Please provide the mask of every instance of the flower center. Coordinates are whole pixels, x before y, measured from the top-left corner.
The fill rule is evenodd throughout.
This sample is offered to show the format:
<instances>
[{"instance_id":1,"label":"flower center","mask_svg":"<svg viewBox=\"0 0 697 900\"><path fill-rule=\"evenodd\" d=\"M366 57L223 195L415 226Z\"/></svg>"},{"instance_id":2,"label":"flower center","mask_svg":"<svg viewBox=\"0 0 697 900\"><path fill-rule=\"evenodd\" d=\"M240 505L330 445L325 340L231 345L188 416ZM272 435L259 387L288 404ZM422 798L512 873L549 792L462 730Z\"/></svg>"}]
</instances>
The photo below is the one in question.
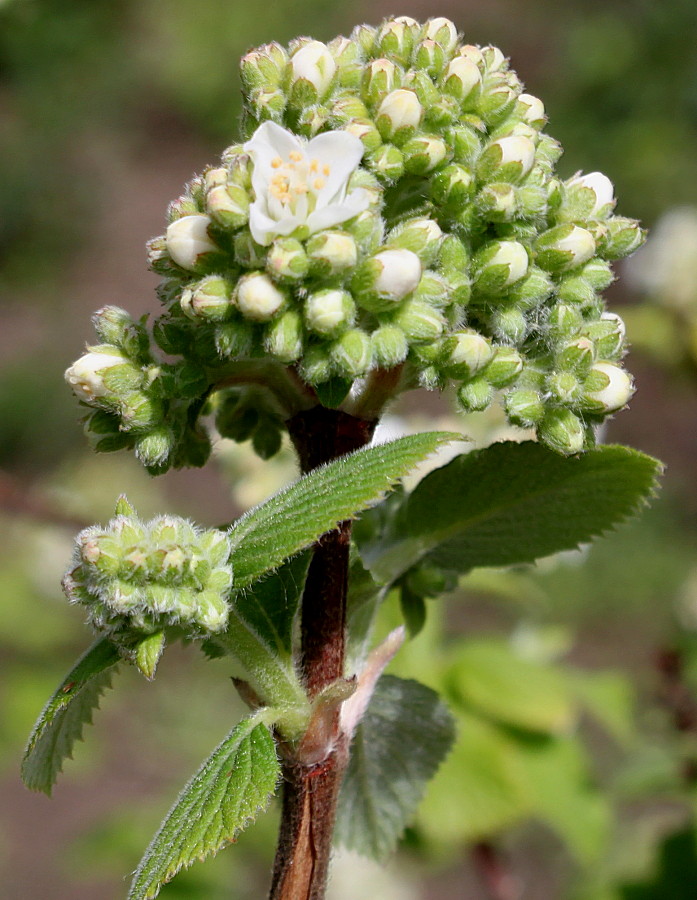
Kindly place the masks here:
<instances>
[{"instance_id":1,"label":"flower center","mask_svg":"<svg viewBox=\"0 0 697 900\"><path fill-rule=\"evenodd\" d=\"M308 213L316 206L316 194L326 186L326 177L330 175L331 167L315 158L309 160L301 151L291 151L285 161L281 156L276 156L270 164L274 172L270 180L269 194L289 212L295 213L299 198L305 198L308 203Z\"/></svg>"}]
</instances>

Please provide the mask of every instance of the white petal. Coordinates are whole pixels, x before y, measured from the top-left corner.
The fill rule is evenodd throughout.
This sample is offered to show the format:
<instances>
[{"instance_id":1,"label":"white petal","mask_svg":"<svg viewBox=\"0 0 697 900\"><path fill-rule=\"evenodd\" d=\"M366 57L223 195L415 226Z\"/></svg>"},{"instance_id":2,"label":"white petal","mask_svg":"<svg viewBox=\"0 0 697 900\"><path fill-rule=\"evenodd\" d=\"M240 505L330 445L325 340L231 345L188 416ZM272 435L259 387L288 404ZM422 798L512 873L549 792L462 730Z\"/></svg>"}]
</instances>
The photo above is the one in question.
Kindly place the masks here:
<instances>
[{"instance_id":1,"label":"white petal","mask_svg":"<svg viewBox=\"0 0 697 900\"><path fill-rule=\"evenodd\" d=\"M309 160L317 159L321 169L324 164L328 165L330 170L328 175L322 175L325 183L323 188L318 193L318 206L324 206L340 190L345 187L350 176L360 164L365 148L359 138L345 131L324 132L310 141L305 149L306 155Z\"/></svg>"},{"instance_id":2,"label":"white petal","mask_svg":"<svg viewBox=\"0 0 697 900\"><path fill-rule=\"evenodd\" d=\"M277 220L269 216L262 204L255 202L250 206L249 217L249 226L253 239L262 246L267 246L272 243L273 239L278 236L285 236L292 233L301 223L297 216L287 215Z\"/></svg>"},{"instance_id":3,"label":"white petal","mask_svg":"<svg viewBox=\"0 0 697 900\"><path fill-rule=\"evenodd\" d=\"M291 152L301 152L304 156L305 146L301 140L290 132L275 123L267 121L260 125L250 140L243 145L243 149L252 156L253 165L252 178L252 185L257 198L267 195L271 178L274 171L271 164L275 158L280 157L285 160Z\"/></svg>"},{"instance_id":4,"label":"white petal","mask_svg":"<svg viewBox=\"0 0 697 900\"><path fill-rule=\"evenodd\" d=\"M350 193L341 203L334 203L315 210L306 218L310 234L323 230L352 218L367 209L370 204L370 194L365 189L359 188Z\"/></svg>"}]
</instances>

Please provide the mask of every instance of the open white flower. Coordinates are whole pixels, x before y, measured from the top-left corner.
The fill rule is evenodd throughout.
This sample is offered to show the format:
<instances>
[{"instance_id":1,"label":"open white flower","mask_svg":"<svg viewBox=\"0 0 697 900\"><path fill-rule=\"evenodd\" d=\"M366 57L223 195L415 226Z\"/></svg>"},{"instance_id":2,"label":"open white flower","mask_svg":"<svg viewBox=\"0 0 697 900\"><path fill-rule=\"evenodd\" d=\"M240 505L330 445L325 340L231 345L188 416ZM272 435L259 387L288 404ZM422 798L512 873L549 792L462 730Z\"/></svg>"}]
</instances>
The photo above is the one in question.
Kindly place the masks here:
<instances>
[{"instance_id":1,"label":"open white flower","mask_svg":"<svg viewBox=\"0 0 697 900\"><path fill-rule=\"evenodd\" d=\"M360 163L365 148L358 138L344 131L326 132L306 141L272 122L264 122L243 147L253 160L252 184L255 196L249 212L249 225L252 236L257 243L267 246L278 236L288 236L303 225L306 231L303 237L343 222L361 213L370 205L370 195L365 189L359 188L347 193L348 180Z\"/></svg>"}]
</instances>

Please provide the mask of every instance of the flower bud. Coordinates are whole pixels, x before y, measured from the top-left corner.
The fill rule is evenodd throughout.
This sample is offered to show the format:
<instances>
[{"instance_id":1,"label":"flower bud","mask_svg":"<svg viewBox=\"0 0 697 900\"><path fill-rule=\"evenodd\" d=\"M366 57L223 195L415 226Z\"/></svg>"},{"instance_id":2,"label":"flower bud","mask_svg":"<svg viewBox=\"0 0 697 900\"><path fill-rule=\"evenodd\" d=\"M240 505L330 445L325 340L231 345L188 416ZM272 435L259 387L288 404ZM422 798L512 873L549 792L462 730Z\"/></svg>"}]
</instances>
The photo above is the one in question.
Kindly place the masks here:
<instances>
[{"instance_id":1,"label":"flower bud","mask_svg":"<svg viewBox=\"0 0 697 900\"><path fill-rule=\"evenodd\" d=\"M486 186L476 197L476 209L485 221L505 223L513 220L517 211L517 196L515 190L510 184L500 183L495 183Z\"/></svg>"},{"instance_id":2,"label":"flower bud","mask_svg":"<svg viewBox=\"0 0 697 900\"><path fill-rule=\"evenodd\" d=\"M306 252L301 242L293 238L286 237L275 239L270 248L266 260L266 270L274 281L285 283L294 283L302 280L308 272L310 263Z\"/></svg>"},{"instance_id":3,"label":"flower bud","mask_svg":"<svg viewBox=\"0 0 697 900\"><path fill-rule=\"evenodd\" d=\"M580 275L597 291L603 291L612 284L615 278L609 263L596 257L583 266Z\"/></svg>"},{"instance_id":4,"label":"flower bud","mask_svg":"<svg viewBox=\"0 0 697 900\"><path fill-rule=\"evenodd\" d=\"M234 299L237 307L245 318L257 321L269 321L281 308L285 302L285 294L277 288L266 274L255 272L243 276L239 281Z\"/></svg>"},{"instance_id":5,"label":"flower bud","mask_svg":"<svg viewBox=\"0 0 697 900\"><path fill-rule=\"evenodd\" d=\"M516 380L523 370L524 362L520 353L515 348L499 345L493 358L486 368L485 376L488 382L495 388L501 388L510 385Z\"/></svg>"},{"instance_id":6,"label":"flower bud","mask_svg":"<svg viewBox=\"0 0 697 900\"><path fill-rule=\"evenodd\" d=\"M208 229L211 223L209 216L203 215L187 215L171 223L168 227L166 233L166 242L167 250L172 260L182 268L191 271L195 271L206 261L209 254L218 253L219 249L209 236Z\"/></svg>"},{"instance_id":7,"label":"flower bud","mask_svg":"<svg viewBox=\"0 0 697 900\"><path fill-rule=\"evenodd\" d=\"M584 175L578 175L566 182L566 214L568 218L588 219L599 218L604 219L609 216L615 204L614 187L609 178L600 172L594 172Z\"/></svg>"},{"instance_id":8,"label":"flower bud","mask_svg":"<svg viewBox=\"0 0 697 900\"><path fill-rule=\"evenodd\" d=\"M326 289L311 294L306 298L304 312L305 320L309 329L323 336L333 336L351 326L355 319L355 304L350 294L346 291L335 289Z\"/></svg>"},{"instance_id":9,"label":"flower bud","mask_svg":"<svg viewBox=\"0 0 697 900\"><path fill-rule=\"evenodd\" d=\"M389 249L380 252L363 264L356 273L353 283L358 295L360 305L371 311L377 312L390 309L415 290L421 278L422 270L421 261L414 252L404 249Z\"/></svg>"},{"instance_id":10,"label":"flower bud","mask_svg":"<svg viewBox=\"0 0 697 900\"><path fill-rule=\"evenodd\" d=\"M404 173L404 157L401 151L395 146L391 144L384 144L367 156L367 163L370 167L378 176L386 181L391 182L395 181L401 177Z\"/></svg>"},{"instance_id":11,"label":"flower bud","mask_svg":"<svg viewBox=\"0 0 697 900\"><path fill-rule=\"evenodd\" d=\"M453 22L444 17L436 17L429 20L425 23L423 33L425 38L429 39L436 42L448 53L452 52L457 45L458 35L457 30Z\"/></svg>"},{"instance_id":12,"label":"flower bud","mask_svg":"<svg viewBox=\"0 0 697 900\"><path fill-rule=\"evenodd\" d=\"M231 298L232 288L228 281L220 276L212 275L206 277L196 284L182 292L180 303L181 309L188 318L217 322L228 318L232 310L232 302Z\"/></svg>"},{"instance_id":13,"label":"flower bud","mask_svg":"<svg viewBox=\"0 0 697 900\"><path fill-rule=\"evenodd\" d=\"M547 409L541 424L538 429L538 438L551 449L560 454L569 455L580 453L584 448L586 438L583 422L567 408Z\"/></svg>"},{"instance_id":14,"label":"flower bud","mask_svg":"<svg viewBox=\"0 0 697 900\"><path fill-rule=\"evenodd\" d=\"M584 305L592 303L596 297L595 291L586 279L579 275L568 276L560 280L558 287L558 295L560 300L566 303Z\"/></svg>"},{"instance_id":15,"label":"flower bud","mask_svg":"<svg viewBox=\"0 0 697 900\"><path fill-rule=\"evenodd\" d=\"M304 90L303 99L307 97L312 98L304 102L315 102L326 94L332 82L337 68L334 60L326 45L318 41L310 41L295 52L291 59L292 74L291 79L291 89L300 85L304 82L312 87L313 91Z\"/></svg>"},{"instance_id":16,"label":"flower bud","mask_svg":"<svg viewBox=\"0 0 697 900\"><path fill-rule=\"evenodd\" d=\"M453 97L463 106L467 108L475 102L481 90L482 82L481 71L474 61L462 56L456 56L449 64L445 72L443 80L443 90L449 95Z\"/></svg>"},{"instance_id":17,"label":"flower bud","mask_svg":"<svg viewBox=\"0 0 697 900\"><path fill-rule=\"evenodd\" d=\"M523 180L532 168L535 158L535 145L531 139L527 137L513 135L501 138L489 144L482 154L477 165L477 175L481 180L517 183Z\"/></svg>"},{"instance_id":18,"label":"flower bud","mask_svg":"<svg viewBox=\"0 0 697 900\"><path fill-rule=\"evenodd\" d=\"M545 384L547 395L556 401L565 405L569 405L574 403L579 399L581 391L581 384L578 378L572 372L553 372L547 378Z\"/></svg>"},{"instance_id":19,"label":"flower bud","mask_svg":"<svg viewBox=\"0 0 697 900\"><path fill-rule=\"evenodd\" d=\"M332 344L330 352L331 360L338 374L345 377L359 377L366 374L370 368L372 360L372 350L369 335L361 329L353 328L343 333L339 339Z\"/></svg>"},{"instance_id":20,"label":"flower bud","mask_svg":"<svg viewBox=\"0 0 697 900\"><path fill-rule=\"evenodd\" d=\"M490 324L493 332L500 341L517 345L522 344L528 333L528 322L523 312L515 306L497 309L491 314Z\"/></svg>"},{"instance_id":21,"label":"flower bud","mask_svg":"<svg viewBox=\"0 0 697 900\"><path fill-rule=\"evenodd\" d=\"M341 36L329 42L328 48L337 66L336 77L336 82L338 86L351 89L356 89L360 87L363 71L363 67L360 49L356 42Z\"/></svg>"},{"instance_id":22,"label":"flower bud","mask_svg":"<svg viewBox=\"0 0 697 900\"><path fill-rule=\"evenodd\" d=\"M482 50L478 46L467 44L459 48L456 55L470 60L473 62L483 71L485 67L485 62Z\"/></svg>"},{"instance_id":23,"label":"flower bud","mask_svg":"<svg viewBox=\"0 0 697 900\"><path fill-rule=\"evenodd\" d=\"M240 73L242 82L245 88L250 91L256 88L262 88L266 90L274 90L280 87L288 62L288 56L284 48L276 42L272 42L249 52L240 61Z\"/></svg>"},{"instance_id":24,"label":"flower bud","mask_svg":"<svg viewBox=\"0 0 697 900\"><path fill-rule=\"evenodd\" d=\"M385 96L378 109L376 117L376 124L381 133L386 140L391 139L403 140L408 139L420 123L423 113L423 108L414 91L400 88L392 91Z\"/></svg>"},{"instance_id":25,"label":"flower bud","mask_svg":"<svg viewBox=\"0 0 697 900\"><path fill-rule=\"evenodd\" d=\"M163 410L161 402L150 397L141 391L133 391L123 396L120 408L121 426L124 431L149 431L162 422Z\"/></svg>"},{"instance_id":26,"label":"flower bud","mask_svg":"<svg viewBox=\"0 0 697 900\"><path fill-rule=\"evenodd\" d=\"M584 409L594 412L605 414L619 410L627 404L634 392L632 381L629 375L624 369L609 362L598 362L591 369L585 384L582 405Z\"/></svg>"},{"instance_id":27,"label":"flower bud","mask_svg":"<svg viewBox=\"0 0 697 900\"><path fill-rule=\"evenodd\" d=\"M112 369L126 370L138 379L142 379L142 372L136 367L115 347L105 345L105 349L101 351L91 351L81 357L66 370L65 379L79 399L87 403L91 403L101 398L114 398L114 391L105 380L107 373Z\"/></svg>"},{"instance_id":28,"label":"flower bud","mask_svg":"<svg viewBox=\"0 0 697 900\"><path fill-rule=\"evenodd\" d=\"M365 66L361 95L365 102L372 105L384 99L399 86L400 77L396 66L391 60L383 58L373 60ZM382 112L391 119L397 120L399 113L398 109L393 113L392 104L388 105L387 110L382 110L382 103L378 111L378 119ZM395 130L401 126L393 125ZM402 116L407 114L402 112Z\"/></svg>"},{"instance_id":29,"label":"flower bud","mask_svg":"<svg viewBox=\"0 0 697 900\"><path fill-rule=\"evenodd\" d=\"M248 221L250 200L249 195L245 189L237 185L230 184L212 186L208 191L206 197L206 211L214 221L224 228L235 229L242 227Z\"/></svg>"},{"instance_id":30,"label":"flower bud","mask_svg":"<svg viewBox=\"0 0 697 900\"><path fill-rule=\"evenodd\" d=\"M389 247L409 250L418 255L423 264L427 265L435 259L444 234L439 226L433 219L424 217L408 220L394 228L387 238Z\"/></svg>"},{"instance_id":31,"label":"flower bud","mask_svg":"<svg viewBox=\"0 0 697 900\"><path fill-rule=\"evenodd\" d=\"M441 364L449 376L457 378L471 378L488 364L494 355L494 351L489 341L480 334L472 330L468 330L453 334L444 340L442 348Z\"/></svg>"},{"instance_id":32,"label":"flower bud","mask_svg":"<svg viewBox=\"0 0 697 900\"><path fill-rule=\"evenodd\" d=\"M302 318L296 310L287 310L268 326L264 339L264 347L269 354L284 363L292 363L301 357L303 350L303 333Z\"/></svg>"},{"instance_id":33,"label":"flower bud","mask_svg":"<svg viewBox=\"0 0 697 900\"><path fill-rule=\"evenodd\" d=\"M594 344L588 337L579 337L557 348L556 355L557 366L561 369L581 375L586 375L590 369L595 357Z\"/></svg>"},{"instance_id":34,"label":"flower bud","mask_svg":"<svg viewBox=\"0 0 697 900\"><path fill-rule=\"evenodd\" d=\"M195 215L201 212L198 202L192 197L188 195L184 195L169 203L167 210L167 222L171 223L179 219L189 215Z\"/></svg>"},{"instance_id":35,"label":"flower bud","mask_svg":"<svg viewBox=\"0 0 697 900\"><path fill-rule=\"evenodd\" d=\"M404 333L410 343L424 343L433 341L440 337L445 328L445 319L443 315L429 304L413 299L404 303L392 317L392 324L400 328Z\"/></svg>"},{"instance_id":36,"label":"flower bud","mask_svg":"<svg viewBox=\"0 0 697 900\"><path fill-rule=\"evenodd\" d=\"M142 464L147 467L159 467L166 463L175 446L176 442L173 432L167 426L161 425L138 437L135 443L135 454Z\"/></svg>"},{"instance_id":37,"label":"flower bud","mask_svg":"<svg viewBox=\"0 0 697 900\"><path fill-rule=\"evenodd\" d=\"M475 288L483 294L495 294L503 291L523 278L527 274L529 263L527 251L523 245L514 241L492 241L482 247L474 257L473 266L475 273Z\"/></svg>"},{"instance_id":38,"label":"flower bud","mask_svg":"<svg viewBox=\"0 0 697 900\"><path fill-rule=\"evenodd\" d=\"M555 227L543 233L536 242L536 261L539 266L550 272L562 272L576 267L586 262L593 257L596 251L596 245L592 235L585 229L573 224L564 224Z\"/></svg>"},{"instance_id":39,"label":"flower bud","mask_svg":"<svg viewBox=\"0 0 697 900\"><path fill-rule=\"evenodd\" d=\"M412 69L407 75L403 82L402 87L413 91L424 110L424 117L428 117L432 107L438 104L443 99L443 95L438 89L426 71L416 70ZM442 111L436 115L436 121L441 121ZM456 109L456 116L459 115L459 109Z\"/></svg>"},{"instance_id":40,"label":"flower bud","mask_svg":"<svg viewBox=\"0 0 697 900\"><path fill-rule=\"evenodd\" d=\"M480 138L476 130L468 125L463 125L453 128L450 132L450 141L453 148L453 155L454 161L466 166L471 165L479 155L481 148Z\"/></svg>"},{"instance_id":41,"label":"flower bud","mask_svg":"<svg viewBox=\"0 0 697 900\"><path fill-rule=\"evenodd\" d=\"M141 357L147 353L149 344L147 336L142 326L136 324L128 312L116 306L105 306L96 312L92 317L92 322L98 335L103 342L118 348L124 352L127 357Z\"/></svg>"},{"instance_id":42,"label":"flower bud","mask_svg":"<svg viewBox=\"0 0 697 900\"><path fill-rule=\"evenodd\" d=\"M219 356L224 359L232 359L251 355L254 335L252 323L238 316L234 321L219 324L216 328L214 337L216 350Z\"/></svg>"},{"instance_id":43,"label":"flower bud","mask_svg":"<svg viewBox=\"0 0 697 900\"><path fill-rule=\"evenodd\" d=\"M313 235L307 243L307 250L313 275L324 278L329 277L356 267L358 252L356 242L351 235L340 231L324 231Z\"/></svg>"},{"instance_id":44,"label":"flower bud","mask_svg":"<svg viewBox=\"0 0 697 900\"><path fill-rule=\"evenodd\" d=\"M440 273L427 269L423 274L418 286L414 294L415 299L425 302L438 309L444 309L454 301L456 289L461 287L461 283L454 285ZM459 299L462 295L461 290L457 295Z\"/></svg>"},{"instance_id":45,"label":"flower bud","mask_svg":"<svg viewBox=\"0 0 697 900\"><path fill-rule=\"evenodd\" d=\"M382 138L379 132L370 118L354 118L345 125L343 130L357 138L361 141L367 151L377 151L381 146L382 142Z\"/></svg>"},{"instance_id":46,"label":"flower bud","mask_svg":"<svg viewBox=\"0 0 697 900\"><path fill-rule=\"evenodd\" d=\"M517 92L508 82L503 75L497 76L488 76L484 79L481 94L477 100L475 109L488 126L496 126L509 114L515 105L517 98Z\"/></svg>"},{"instance_id":47,"label":"flower bud","mask_svg":"<svg viewBox=\"0 0 697 900\"><path fill-rule=\"evenodd\" d=\"M624 347L625 331L624 323L618 315L606 312L602 314L600 319L586 324L583 329L583 334L593 342L597 356L605 360L617 359L622 353Z\"/></svg>"},{"instance_id":48,"label":"flower bud","mask_svg":"<svg viewBox=\"0 0 697 900\"><path fill-rule=\"evenodd\" d=\"M332 375L332 363L329 354L329 346L324 343L320 345L313 345L311 344L307 346L299 363L299 367L301 376L306 383L313 385L321 384L327 381Z\"/></svg>"},{"instance_id":49,"label":"flower bud","mask_svg":"<svg viewBox=\"0 0 697 900\"><path fill-rule=\"evenodd\" d=\"M401 363L408 356L409 346L405 334L399 327L392 325L383 325L371 334L371 342L373 357L377 365L383 368L388 369Z\"/></svg>"},{"instance_id":50,"label":"flower bud","mask_svg":"<svg viewBox=\"0 0 697 900\"><path fill-rule=\"evenodd\" d=\"M480 377L458 387L457 398L461 406L465 412L483 411L489 406L492 400L493 396L492 388L484 377Z\"/></svg>"},{"instance_id":51,"label":"flower bud","mask_svg":"<svg viewBox=\"0 0 697 900\"><path fill-rule=\"evenodd\" d=\"M420 71L425 73L430 77L438 77L442 72L446 62L446 55L443 48L440 44L433 40L426 38L417 45L414 51L414 66Z\"/></svg>"},{"instance_id":52,"label":"flower bud","mask_svg":"<svg viewBox=\"0 0 697 900\"><path fill-rule=\"evenodd\" d=\"M375 49L381 56L390 56L405 65L410 61L416 35L420 30L417 23L398 19L385 20L378 30L375 40Z\"/></svg>"},{"instance_id":53,"label":"flower bud","mask_svg":"<svg viewBox=\"0 0 697 900\"><path fill-rule=\"evenodd\" d=\"M525 93L519 95L517 102L517 110L521 110L519 114L523 121L537 129L541 129L545 124L547 119L543 102L538 98L532 95Z\"/></svg>"},{"instance_id":54,"label":"flower bud","mask_svg":"<svg viewBox=\"0 0 697 900\"><path fill-rule=\"evenodd\" d=\"M430 191L434 202L441 206L457 209L463 206L471 197L474 191L474 181L471 171L461 165L450 164L439 171L430 181Z\"/></svg>"},{"instance_id":55,"label":"flower bud","mask_svg":"<svg viewBox=\"0 0 697 900\"><path fill-rule=\"evenodd\" d=\"M250 269L260 269L265 267L267 256L267 247L261 245L255 242L250 232L245 229L237 234L234 239L233 246L233 255L236 263L245 268Z\"/></svg>"},{"instance_id":56,"label":"flower bud","mask_svg":"<svg viewBox=\"0 0 697 900\"><path fill-rule=\"evenodd\" d=\"M547 329L550 337L556 341L563 341L570 340L578 334L583 322L582 314L577 307L562 303L557 303L551 309L548 316L547 325Z\"/></svg>"},{"instance_id":57,"label":"flower bud","mask_svg":"<svg viewBox=\"0 0 697 900\"><path fill-rule=\"evenodd\" d=\"M533 265L529 270L527 276L507 291L507 298L510 303L521 308L531 308L544 302L554 292L554 285L548 274Z\"/></svg>"},{"instance_id":58,"label":"flower bud","mask_svg":"<svg viewBox=\"0 0 697 900\"><path fill-rule=\"evenodd\" d=\"M425 135L410 139L402 148L405 170L412 174L423 175L433 170L445 160L448 154L448 148L444 140L437 136L429 135Z\"/></svg>"},{"instance_id":59,"label":"flower bud","mask_svg":"<svg viewBox=\"0 0 697 900\"><path fill-rule=\"evenodd\" d=\"M332 105L332 117L339 125L345 125L349 123L353 120L369 120L370 116L369 110L363 101L357 96L351 94L347 94L339 97Z\"/></svg>"},{"instance_id":60,"label":"flower bud","mask_svg":"<svg viewBox=\"0 0 697 900\"><path fill-rule=\"evenodd\" d=\"M541 421L546 411L540 395L536 390L521 388L512 391L507 394L504 401L506 412L511 422L515 425L526 428L533 427Z\"/></svg>"},{"instance_id":61,"label":"flower bud","mask_svg":"<svg viewBox=\"0 0 697 900\"><path fill-rule=\"evenodd\" d=\"M646 233L640 226L638 221L622 217L612 217L607 222L607 233L602 243L601 253L605 258L614 260L626 257L642 246L646 238Z\"/></svg>"}]
</instances>

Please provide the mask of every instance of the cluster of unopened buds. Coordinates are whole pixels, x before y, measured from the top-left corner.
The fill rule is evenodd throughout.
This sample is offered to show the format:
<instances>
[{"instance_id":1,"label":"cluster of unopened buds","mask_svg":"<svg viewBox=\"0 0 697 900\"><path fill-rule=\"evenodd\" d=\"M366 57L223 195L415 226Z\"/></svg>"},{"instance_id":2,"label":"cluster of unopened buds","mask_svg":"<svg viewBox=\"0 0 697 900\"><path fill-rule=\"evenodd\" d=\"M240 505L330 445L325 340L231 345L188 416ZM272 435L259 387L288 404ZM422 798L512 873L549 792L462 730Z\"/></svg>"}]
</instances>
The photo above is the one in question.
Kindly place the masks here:
<instances>
[{"instance_id":1,"label":"cluster of unopened buds","mask_svg":"<svg viewBox=\"0 0 697 900\"><path fill-rule=\"evenodd\" d=\"M124 497L117 502L116 514L106 527L90 526L77 536L72 564L62 583L68 599L86 607L89 623L127 651L140 639L168 629L178 636L204 638L225 629L228 617L228 598L232 585L232 570L228 563L230 552L229 540L224 531L201 529L178 517L163 515L147 523L140 521Z\"/></svg>"},{"instance_id":2,"label":"cluster of unopened buds","mask_svg":"<svg viewBox=\"0 0 697 900\"><path fill-rule=\"evenodd\" d=\"M633 382L620 363L625 350L623 322L606 310L600 293L614 280L610 263L638 249L645 236L636 221L614 215L613 183L598 172L562 180L554 172L562 147L546 132L543 102L526 92L499 49L463 44L452 21L436 17L423 24L402 16L324 44L304 37L285 48L273 42L249 53L242 60L245 141L227 148L220 163L193 180L169 209L167 232L149 243L149 263L163 278L159 292L165 310L152 329L156 344L179 361L157 365L143 348L128 352L117 339L92 350L67 372L82 401L97 409L87 428L134 445L142 459L157 470L205 457L207 440L196 424L198 414L225 406L229 435L251 435L230 410L250 415L243 388L229 376L242 361L267 361L289 370L310 393L338 383L357 394L373 373L399 370L395 392L416 386L442 389L453 383L463 410L484 410L499 391L511 423L536 429L540 439L560 453L573 454L593 444L593 426L629 402ZM280 411L271 407L262 422L261 454L274 452L283 423ZM149 399L147 424L135 422L126 393ZM236 384L235 404L210 398Z\"/></svg>"}]
</instances>

